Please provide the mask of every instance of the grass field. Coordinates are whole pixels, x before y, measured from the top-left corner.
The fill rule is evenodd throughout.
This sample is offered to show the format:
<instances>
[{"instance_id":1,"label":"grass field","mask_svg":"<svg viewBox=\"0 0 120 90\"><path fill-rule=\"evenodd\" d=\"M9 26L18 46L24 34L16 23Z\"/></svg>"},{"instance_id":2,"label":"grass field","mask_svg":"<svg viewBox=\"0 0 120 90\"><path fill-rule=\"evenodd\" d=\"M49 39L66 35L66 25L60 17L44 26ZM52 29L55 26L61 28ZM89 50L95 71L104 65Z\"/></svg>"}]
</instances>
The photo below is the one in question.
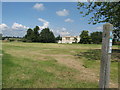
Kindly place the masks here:
<instances>
[{"instance_id":1,"label":"grass field","mask_svg":"<svg viewBox=\"0 0 120 90\"><path fill-rule=\"evenodd\" d=\"M101 45L97 45L89 44L91 45L79 44L62 44L36 43L32 43L12 42L5 42L1 45L3 45L2 51L3 51L2 59L3 71L3 88L97 88L98 86L99 75L100 61L100 53ZM111 69L111 73L110 77L111 77L110 83L110 87L115 88L119 87L118 86L118 62L116 62L120 56L116 49L117 49L117 46L114 46L115 51L114 49L112 56Z\"/></svg>"}]
</instances>

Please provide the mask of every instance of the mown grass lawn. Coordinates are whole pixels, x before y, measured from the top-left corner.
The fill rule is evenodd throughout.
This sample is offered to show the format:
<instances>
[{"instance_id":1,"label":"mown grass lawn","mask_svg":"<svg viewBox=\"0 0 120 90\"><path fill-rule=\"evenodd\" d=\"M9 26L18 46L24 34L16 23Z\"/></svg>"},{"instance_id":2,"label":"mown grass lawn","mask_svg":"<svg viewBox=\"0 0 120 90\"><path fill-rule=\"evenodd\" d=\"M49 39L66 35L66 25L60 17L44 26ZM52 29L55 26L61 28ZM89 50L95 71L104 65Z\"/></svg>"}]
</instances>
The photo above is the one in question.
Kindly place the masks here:
<instances>
[{"instance_id":1,"label":"mown grass lawn","mask_svg":"<svg viewBox=\"0 0 120 90\"><path fill-rule=\"evenodd\" d=\"M1 45L3 45L2 51L3 51L2 61L3 69L3 88L97 88L98 86L99 75L100 61L100 53L101 45L97 45L91 44L90 45L86 44L67 44L37 43L32 43L12 42L5 42ZM111 74L110 87L115 88L119 87L118 86L118 62L116 62L120 56L118 52L117 51L117 46L114 46L114 51L112 56L111 69Z\"/></svg>"}]
</instances>

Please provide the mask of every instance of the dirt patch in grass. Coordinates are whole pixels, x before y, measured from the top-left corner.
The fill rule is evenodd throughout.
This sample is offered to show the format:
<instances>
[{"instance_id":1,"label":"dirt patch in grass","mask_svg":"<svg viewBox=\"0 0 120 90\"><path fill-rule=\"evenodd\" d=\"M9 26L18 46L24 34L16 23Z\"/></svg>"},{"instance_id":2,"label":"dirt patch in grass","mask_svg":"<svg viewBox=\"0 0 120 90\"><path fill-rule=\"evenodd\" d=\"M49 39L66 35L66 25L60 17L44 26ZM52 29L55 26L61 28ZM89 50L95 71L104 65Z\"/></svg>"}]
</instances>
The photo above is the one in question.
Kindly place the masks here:
<instances>
[{"instance_id":1,"label":"dirt patch in grass","mask_svg":"<svg viewBox=\"0 0 120 90\"><path fill-rule=\"evenodd\" d=\"M93 71L89 69L84 67L82 61L80 62L73 56L66 57L60 56L56 56L55 58L59 63L69 67L69 68L73 68L77 70L77 74L75 75L74 76L75 79L78 80L92 81L98 81L98 77L97 76Z\"/></svg>"},{"instance_id":2,"label":"dirt patch in grass","mask_svg":"<svg viewBox=\"0 0 120 90\"><path fill-rule=\"evenodd\" d=\"M88 50L85 52L81 52L77 54L74 55L77 56L79 58L84 57L88 59L89 60L101 60L101 50L99 49L90 49L92 50ZM118 49L113 49L112 52L111 57L112 55L111 59L113 59L110 61L115 62L119 62L120 54L120 50Z\"/></svg>"}]
</instances>

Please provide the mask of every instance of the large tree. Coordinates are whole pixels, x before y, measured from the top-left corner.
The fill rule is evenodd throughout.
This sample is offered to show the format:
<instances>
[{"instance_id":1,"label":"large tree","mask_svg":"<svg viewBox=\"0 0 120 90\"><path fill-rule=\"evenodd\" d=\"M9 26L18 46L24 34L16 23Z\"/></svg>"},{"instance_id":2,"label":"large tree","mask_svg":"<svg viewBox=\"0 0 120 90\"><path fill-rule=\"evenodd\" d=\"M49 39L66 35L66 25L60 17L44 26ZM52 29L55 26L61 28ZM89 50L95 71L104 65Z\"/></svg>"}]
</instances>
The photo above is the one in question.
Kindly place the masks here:
<instances>
[{"instance_id":1,"label":"large tree","mask_svg":"<svg viewBox=\"0 0 120 90\"><path fill-rule=\"evenodd\" d=\"M120 2L91 2L85 3L85 2L83 3L79 2L78 5L78 9L80 9L80 13L83 14L83 18L84 17L91 14L92 15L89 21L89 23L95 24L99 23L103 23L108 22L112 24L113 24L114 28L115 30L116 28L116 32L112 32L115 33L119 33L120 27ZM120 34L113 34L116 35L117 39L118 39L120 38ZM83 11L84 9L84 13Z\"/></svg>"},{"instance_id":2,"label":"large tree","mask_svg":"<svg viewBox=\"0 0 120 90\"><path fill-rule=\"evenodd\" d=\"M39 27L37 25L34 29L33 43L34 42L39 42Z\"/></svg>"},{"instance_id":3,"label":"large tree","mask_svg":"<svg viewBox=\"0 0 120 90\"><path fill-rule=\"evenodd\" d=\"M27 31L27 34L25 36L25 40L29 42L39 42L39 27L37 26L32 30L30 27Z\"/></svg>"},{"instance_id":4,"label":"large tree","mask_svg":"<svg viewBox=\"0 0 120 90\"><path fill-rule=\"evenodd\" d=\"M93 32L90 34L92 41L92 43L96 44L100 44L102 41L102 32L101 32L95 31L97 32Z\"/></svg>"},{"instance_id":5,"label":"large tree","mask_svg":"<svg viewBox=\"0 0 120 90\"><path fill-rule=\"evenodd\" d=\"M52 31L49 30L49 28L47 28L43 29L40 33L40 37L39 35L40 42L47 43L54 43L55 41L55 37Z\"/></svg>"},{"instance_id":6,"label":"large tree","mask_svg":"<svg viewBox=\"0 0 120 90\"><path fill-rule=\"evenodd\" d=\"M30 42L32 42L34 34L33 30L30 28L27 30L27 34L25 35L25 39Z\"/></svg>"},{"instance_id":7,"label":"large tree","mask_svg":"<svg viewBox=\"0 0 120 90\"><path fill-rule=\"evenodd\" d=\"M91 39L89 35L89 32L85 30L84 29L80 35L81 38L79 43L84 44L90 44L91 43Z\"/></svg>"}]
</instances>

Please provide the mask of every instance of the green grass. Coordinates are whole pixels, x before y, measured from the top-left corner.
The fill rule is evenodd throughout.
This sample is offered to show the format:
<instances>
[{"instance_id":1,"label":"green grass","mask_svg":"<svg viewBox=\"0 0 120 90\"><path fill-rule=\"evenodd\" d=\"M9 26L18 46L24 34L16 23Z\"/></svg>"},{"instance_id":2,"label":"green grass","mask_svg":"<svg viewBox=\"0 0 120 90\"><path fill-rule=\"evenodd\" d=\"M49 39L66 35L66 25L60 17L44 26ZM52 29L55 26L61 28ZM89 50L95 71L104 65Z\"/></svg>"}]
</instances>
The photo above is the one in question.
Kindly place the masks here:
<instances>
[{"instance_id":1,"label":"green grass","mask_svg":"<svg viewBox=\"0 0 120 90\"><path fill-rule=\"evenodd\" d=\"M24 59L15 58L8 54L4 54L3 59L3 88L19 88L17 87L25 88L32 88L37 87L35 88L44 87L52 87L52 85L57 88L58 87L85 87L86 85L90 87L97 87L97 84L83 81L84 82L79 82L73 81L75 80L70 77L74 74L77 73L76 70L68 68L64 66L57 64L58 63L54 60L49 61L45 61L33 62L32 60ZM47 68L52 68L52 72L47 71ZM64 73L59 75L55 74L56 73L56 71L59 71L59 73ZM66 72L71 72L71 74L67 75L69 74ZM68 77L63 77L66 76ZM14 61L15 60L17 61Z\"/></svg>"},{"instance_id":2,"label":"green grass","mask_svg":"<svg viewBox=\"0 0 120 90\"><path fill-rule=\"evenodd\" d=\"M85 57L84 64L83 66L86 68L97 69L101 68L100 67L101 54L101 50L99 49L96 49L92 50L88 50L85 52L78 52L80 53L75 55L79 58ZM120 56L119 50L117 49L113 49L112 55L111 58L111 72L110 77L113 82L117 83L118 81L118 64Z\"/></svg>"},{"instance_id":3,"label":"green grass","mask_svg":"<svg viewBox=\"0 0 120 90\"><path fill-rule=\"evenodd\" d=\"M9 42L11 43L5 42L7 43L3 43L3 56L2 60L3 70L3 88L96 88L98 87L98 83L97 79L99 79L98 75L99 73L100 59L99 61L99 50L101 47L101 45L97 45L91 44L92 45L82 44L59 44L45 43L47 44L41 43L35 43ZM111 86L112 87L117 87L117 84L116 84L118 79L117 75L118 75L117 71L118 69L117 64L118 66L117 62L112 62L111 65L111 83L116 85ZM113 60L119 58L116 56L119 56L117 52L116 53L113 58ZM91 76L88 74L95 74L95 76ZM96 49L98 50L98 52L94 53ZM115 45L114 48L118 48ZM83 71L85 71L86 75ZM90 78L93 77L92 79Z\"/></svg>"}]
</instances>

